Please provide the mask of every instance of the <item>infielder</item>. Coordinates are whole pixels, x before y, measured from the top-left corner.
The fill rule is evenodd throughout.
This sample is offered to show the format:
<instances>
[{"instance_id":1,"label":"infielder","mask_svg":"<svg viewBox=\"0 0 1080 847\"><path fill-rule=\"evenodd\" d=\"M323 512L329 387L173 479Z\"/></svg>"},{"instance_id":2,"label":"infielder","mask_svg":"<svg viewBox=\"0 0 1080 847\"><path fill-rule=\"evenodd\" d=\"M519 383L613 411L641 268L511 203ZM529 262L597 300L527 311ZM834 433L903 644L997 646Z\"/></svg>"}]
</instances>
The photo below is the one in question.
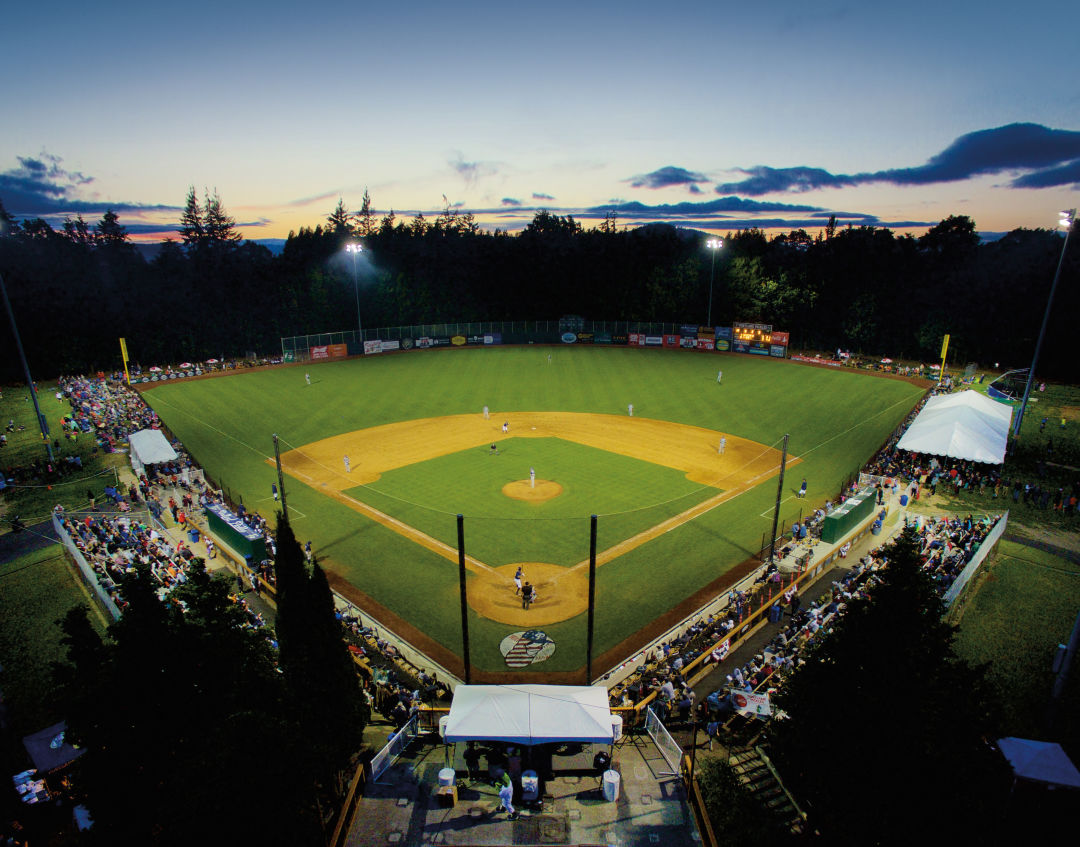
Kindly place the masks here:
<instances>
[{"instance_id":1,"label":"infielder","mask_svg":"<svg viewBox=\"0 0 1080 847\"><path fill-rule=\"evenodd\" d=\"M489 407L486 404L483 408L483 418L486 420L490 419Z\"/></svg>"},{"instance_id":2,"label":"infielder","mask_svg":"<svg viewBox=\"0 0 1080 847\"><path fill-rule=\"evenodd\" d=\"M503 425L502 426L502 431L504 434L508 433L509 425L508 421L504 421Z\"/></svg>"},{"instance_id":3,"label":"infielder","mask_svg":"<svg viewBox=\"0 0 1080 847\"><path fill-rule=\"evenodd\" d=\"M530 473L529 471L530 480L530 484L531 488L535 488L535 480L536 476L534 468L530 467Z\"/></svg>"},{"instance_id":4,"label":"infielder","mask_svg":"<svg viewBox=\"0 0 1080 847\"><path fill-rule=\"evenodd\" d=\"M350 460L347 454L343 458L344 467L346 473L350 473L351 470L350 465Z\"/></svg>"},{"instance_id":5,"label":"infielder","mask_svg":"<svg viewBox=\"0 0 1080 847\"><path fill-rule=\"evenodd\" d=\"M721 456L725 453L726 447L726 437L722 437L719 442L718 448L718 452Z\"/></svg>"},{"instance_id":6,"label":"infielder","mask_svg":"<svg viewBox=\"0 0 1080 847\"><path fill-rule=\"evenodd\" d=\"M628 404L628 416L632 417L633 415L633 404L631 403L632 404Z\"/></svg>"}]
</instances>

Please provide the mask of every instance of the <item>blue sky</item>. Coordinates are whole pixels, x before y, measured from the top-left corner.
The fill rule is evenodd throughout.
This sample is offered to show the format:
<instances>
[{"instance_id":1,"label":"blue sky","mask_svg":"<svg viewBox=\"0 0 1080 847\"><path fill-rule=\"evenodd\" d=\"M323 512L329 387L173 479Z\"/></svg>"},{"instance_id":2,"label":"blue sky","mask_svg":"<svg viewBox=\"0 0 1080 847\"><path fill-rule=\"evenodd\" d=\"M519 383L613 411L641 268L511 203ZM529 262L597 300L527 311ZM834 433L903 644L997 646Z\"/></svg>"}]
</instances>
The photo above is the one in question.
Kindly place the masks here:
<instances>
[{"instance_id":1,"label":"blue sky","mask_svg":"<svg viewBox=\"0 0 1080 847\"><path fill-rule=\"evenodd\" d=\"M890 8L851 3L739 3L550 2L525 6L479 2L343 3L195 2L162 10L145 3L74 4L63 0L45 7L21 4L4 12L0 43L6 72L0 102L0 200L18 217L42 215L57 223L69 212L96 219L111 204L134 232L157 238L175 222L189 186L216 189L248 238L282 237L291 229L320 222L340 197L355 210L366 187L378 211L437 213L445 201L475 213L487 228L519 229L539 207L580 217L587 226L612 208L625 226L660 219L722 233L747 226L820 229L827 217L921 231L949 214L969 214L985 233L1055 225L1057 209L1076 206L1080 173L1080 77L1074 69L1080 6L1053 2L1026 9L985 2L913 2Z\"/></svg>"}]
</instances>

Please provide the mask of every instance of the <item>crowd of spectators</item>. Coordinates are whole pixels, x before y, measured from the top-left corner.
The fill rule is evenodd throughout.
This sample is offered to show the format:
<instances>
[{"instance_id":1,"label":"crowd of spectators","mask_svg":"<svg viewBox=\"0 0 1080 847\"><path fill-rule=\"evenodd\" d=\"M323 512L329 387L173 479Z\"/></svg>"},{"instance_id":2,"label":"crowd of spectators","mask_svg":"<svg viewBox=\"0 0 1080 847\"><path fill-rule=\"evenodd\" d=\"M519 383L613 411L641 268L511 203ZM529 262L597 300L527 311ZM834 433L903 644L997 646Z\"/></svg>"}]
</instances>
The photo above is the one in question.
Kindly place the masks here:
<instances>
[{"instance_id":1,"label":"crowd of spectators","mask_svg":"<svg viewBox=\"0 0 1080 847\"><path fill-rule=\"evenodd\" d=\"M872 550L841 576L819 597L804 608L796 592L786 592L772 607L774 622L783 622L786 605L787 623L762 650L741 665L733 667L726 677L726 684L708 695L698 716L710 737L717 735L722 723L733 716L736 710L731 697L733 692L773 691L783 682L783 675L805 661L802 657L809 646L827 635L836 616L842 614L851 599L869 597L881 576L881 571L888 566L890 544ZM920 542L921 567L931 576L940 597L944 595L1002 516L992 515L976 519L969 515L964 517L913 518Z\"/></svg>"}]
</instances>

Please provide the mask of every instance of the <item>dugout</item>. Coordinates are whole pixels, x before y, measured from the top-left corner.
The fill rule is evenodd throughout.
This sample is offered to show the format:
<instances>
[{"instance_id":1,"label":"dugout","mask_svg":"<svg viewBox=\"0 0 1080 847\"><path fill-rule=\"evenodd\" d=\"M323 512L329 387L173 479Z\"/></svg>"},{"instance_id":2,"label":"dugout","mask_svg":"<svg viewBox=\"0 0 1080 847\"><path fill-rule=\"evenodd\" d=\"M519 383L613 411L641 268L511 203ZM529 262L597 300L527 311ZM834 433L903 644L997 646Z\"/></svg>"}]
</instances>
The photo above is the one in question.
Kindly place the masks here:
<instances>
[{"instance_id":1,"label":"dugout","mask_svg":"<svg viewBox=\"0 0 1080 847\"><path fill-rule=\"evenodd\" d=\"M874 490L868 488L847 499L838 507L825 517L822 528L821 540L826 543L835 544L860 525L873 512L876 500Z\"/></svg>"}]
</instances>

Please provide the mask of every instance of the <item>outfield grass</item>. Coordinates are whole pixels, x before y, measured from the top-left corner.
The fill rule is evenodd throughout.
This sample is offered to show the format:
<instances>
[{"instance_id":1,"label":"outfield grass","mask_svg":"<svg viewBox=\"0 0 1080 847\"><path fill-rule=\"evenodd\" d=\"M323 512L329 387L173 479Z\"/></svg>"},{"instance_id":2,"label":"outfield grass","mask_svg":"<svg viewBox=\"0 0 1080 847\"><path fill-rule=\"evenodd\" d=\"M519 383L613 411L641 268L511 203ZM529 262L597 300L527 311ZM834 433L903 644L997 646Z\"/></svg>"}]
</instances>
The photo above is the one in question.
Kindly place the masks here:
<instances>
[{"instance_id":1,"label":"outfield grass","mask_svg":"<svg viewBox=\"0 0 1080 847\"><path fill-rule=\"evenodd\" d=\"M960 656L975 664L989 663L988 675L1002 697L1005 713L1005 734L1031 738L1046 738L1043 720L1053 680L1051 665L1056 645L1067 642L1080 607L1080 566L1060 557L1013 542L1001 540L984 575L964 602L956 648ZM1071 726L1071 732L1080 738L1080 726ZM1074 705L1077 685L1071 687Z\"/></svg>"},{"instance_id":2,"label":"outfield grass","mask_svg":"<svg viewBox=\"0 0 1080 847\"><path fill-rule=\"evenodd\" d=\"M635 415L716 429L778 448L784 434L790 432L789 455L802 461L788 473L780 518L786 523L831 496L885 440L921 396L923 390L906 382L746 356L619 348L521 347L432 351L290 367L154 387L144 396L212 477L252 507L271 513L272 433L279 433L283 450L370 426L447 414L477 414L487 404L495 417L510 411L559 411L625 414L627 403L634 403ZM634 550L599 570L597 589L597 654L615 645L756 552L771 523L775 479L746 492L713 511ZM309 539L328 567L450 649L460 651L456 565L295 481L286 481L294 528L301 541ZM364 493L364 499L412 490L402 508L416 510L418 523L447 520L434 534L445 539L461 499L451 477L474 469L430 462L390 473ZM609 508L620 512L627 503L611 500L637 492L638 507L668 498L666 481L660 497L641 484L604 492L605 502L581 503L579 543L571 531L566 553L551 546L522 559L577 561L587 556L588 515ZM544 628L561 646L543 670L568 670L582 665L584 621L579 619ZM474 615L472 659L479 669L504 668L497 644L511 629ZM531 531L508 521L485 539L481 519L493 507L464 502L467 544L493 546ZM627 537L632 519L605 518L600 520L600 548ZM445 487L449 500L433 507L424 492ZM803 475L810 481L807 500L793 498ZM643 473L618 456L619 473ZM549 478L543 456L536 459L538 475ZM519 555L509 546L500 559L511 562ZM715 382L718 366L726 372L722 387ZM478 463L507 458L478 456Z\"/></svg>"},{"instance_id":3,"label":"outfield grass","mask_svg":"<svg viewBox=\"0 0 1080 847\"><path fill-rule=\"evenodd\" d=\"M556 438L513 438L500 442L498 455L488 455L487 447L463 451L386 473L375 483L345 492L452 546L456 546L456 513L468 514L468 550L474 557L491 566L535 560L572 566L588 557L588 525L584 518L593 513L604 515L605 535L618 542L717 493L719 489L690 482L683 472ZM527 479L530 467L537 468L538 478L559 481L564 493L548 502L534 503L511 499L501 493L505 483Z\"/></svg>"},{"instance_id":4,"label":"outfield grass","mask_svg":"<svg viewBox=\"0 0 1080 847\"><path fill-rule=\"evenodd\" d=\"M84 588L68 563L60 545L53 545L0 564L0 662L4 669L2 684L16 739L64 718L51 678L51 663L66 660L66 650L60 643L62 634L58 623L70 608L83 603L93 608ZM90 616L95 628L104 634L105 624L100 615L92 610Z\"/></svg>"},{"instance_id":5,"label":"outfield grass","mask_svg":"<svg viewBox=\"0 0 1080 847\"><path fill-rule=\"evenodd\" d=\"M47 420L54 442L53 455L58 465L71 472L51 483L41 480L9 487L0 493L0 511L9 516L17 513L25 523L30 524L46 519L58 502L69 509L86 507L88 500L86 493L89 489L99 498L103 497L104 487L116 481L112 469L127 460L123 454L107 454L96 448L92 435L80 433L76 443L64 437L59 418L70 413L70 404L65 400L62 404L55 399L56 383L39 383L38 403ZM0 424L8 439L7 446L0 448L0 468L5 469L29 466L35 461L48 458L36 418L29 388L24 385L5 387L0 402ZM82 458L83 466L80 470L64 462L67 457L76 455ZM8 434L5 429L10 420L25 428ZM9 529L9 520L0 520L0 532Z\"/></svg>"}]
</instances>

